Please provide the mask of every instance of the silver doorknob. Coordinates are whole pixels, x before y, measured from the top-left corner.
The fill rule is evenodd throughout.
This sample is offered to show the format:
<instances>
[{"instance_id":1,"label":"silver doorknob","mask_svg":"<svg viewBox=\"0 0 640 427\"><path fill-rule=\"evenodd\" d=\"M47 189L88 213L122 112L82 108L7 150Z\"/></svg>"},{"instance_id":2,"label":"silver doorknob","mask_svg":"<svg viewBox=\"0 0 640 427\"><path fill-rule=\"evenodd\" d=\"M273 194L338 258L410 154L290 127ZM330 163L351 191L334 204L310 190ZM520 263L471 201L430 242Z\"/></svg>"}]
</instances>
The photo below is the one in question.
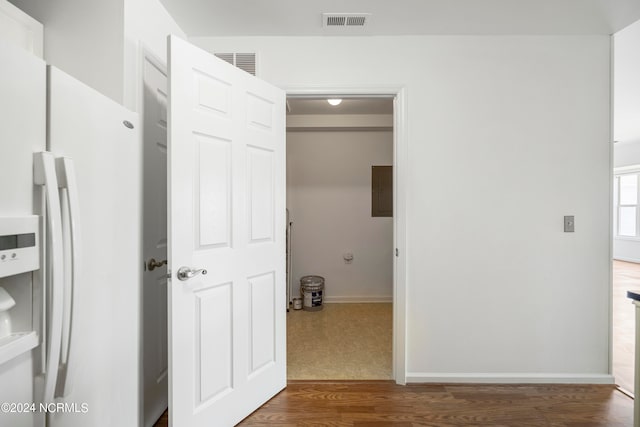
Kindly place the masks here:
<instances>
[{"instance_id":1,"label":"silver doorknob","mask_svg":"<svg viewBox=\"0 0 640 427\"><path fill-rule=\"evenodd\" d=\"M189 267L183 266L177 272L177 278L182 281L185 281L199 274L206 275L208 270L204 269L193 269Z\"/></svg>"}]
</instances>

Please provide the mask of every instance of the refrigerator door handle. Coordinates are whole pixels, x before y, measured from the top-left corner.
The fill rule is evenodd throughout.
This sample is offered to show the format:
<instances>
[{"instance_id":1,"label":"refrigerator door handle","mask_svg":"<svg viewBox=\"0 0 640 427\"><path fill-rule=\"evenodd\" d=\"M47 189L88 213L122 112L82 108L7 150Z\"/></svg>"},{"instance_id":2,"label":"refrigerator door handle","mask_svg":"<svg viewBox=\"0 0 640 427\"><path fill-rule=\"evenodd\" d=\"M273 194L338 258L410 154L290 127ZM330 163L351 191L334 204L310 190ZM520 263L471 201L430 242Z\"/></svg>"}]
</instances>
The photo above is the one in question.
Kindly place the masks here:
<instances>
[{"instance_id":1,"label":"refrigerator door handle","mask_svg":"<svg viewBox=\"0 0 640 427\"><path fill-rule=\"evenodd\" d=\"M42 403L48 403L53 402L60 355L63 307L63 266L62 223L54 156L48 152L34 153L34 184L43 185L46 197L48 238L49 244L49 255L51 271L49 287L45 285L45 293L48 297L43 309L48 308L50 313L47 318L47 335L46 340L47 346L43 389L42 394Z\"/></svg>"},{"instance_id":2,"label":"refrigerator door handle","mask_svg":"<svg viewBox=\"0 0 640 427\"><path fill-rule=\"evenodd\" d=\"M77 181L73 159L66 157L56 158L56 169L59 187L66 190L66 195L68 218L69 253L71 258L70 263L70 271L65 284L65 303L66 313L63 317L62 334L62 349L55 397L63 397L68 395L71 390L71 380L73 376L69 372L76 365L72 362L73 336L73 316L75 300L76 287L80 278L81 258L80 216Z\"/></svg>"}]
</instances>

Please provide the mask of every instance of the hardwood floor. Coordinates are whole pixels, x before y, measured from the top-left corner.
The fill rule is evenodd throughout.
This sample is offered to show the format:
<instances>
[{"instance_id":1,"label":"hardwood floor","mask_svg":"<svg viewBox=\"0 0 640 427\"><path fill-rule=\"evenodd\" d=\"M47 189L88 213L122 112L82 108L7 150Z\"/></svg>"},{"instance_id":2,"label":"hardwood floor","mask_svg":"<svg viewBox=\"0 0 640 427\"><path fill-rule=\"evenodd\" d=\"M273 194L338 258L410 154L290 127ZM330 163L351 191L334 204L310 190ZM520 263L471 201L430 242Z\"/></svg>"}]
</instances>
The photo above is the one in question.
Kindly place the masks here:
<instances>
[{"instance_id":1,"label":"hardwood floor","mask_svg":"<svg viewBox=\"0 0 640 427\"><path fill-rule=\"evenodd\" d=\"M162 415L156 422L154 425L154 427L168 427L168 410L166 410Z\"/></svg>"},{"instance_id":2,"label":"hardwood floor","mask_svg":"<svg viewBox=\"0 0 640 427\"><path fill-rule=\"evenodd\" d=\"M286 389L239 425L244 426L307 426L311 425L368 427L381 426L397 427L414 426L523 426L605 426L612 427L632 425L632 400L616 390L613 386L573 385L416 385L400 386L390 383L301 383L290 383Z\"/></svg>"},{"instance_id":3,"label":"hardwood floor","mask_svg":"<svg viewBox=\"0 0 640 427\"><path fill-rule=\"evenodd\" d=\"M288 383L288 387L238 425L243 427L252 426L287 427L299 426L402 427L421 426L446 427L469 426L506 426L521 427L538 426L561 427L632 427L633 401L610 385L461 385L445 384L399 386L387 381L351 382L314 382L296 381ZM167 426L166 415L155 426L162 427Z\"/></svg>"}]
</instances>

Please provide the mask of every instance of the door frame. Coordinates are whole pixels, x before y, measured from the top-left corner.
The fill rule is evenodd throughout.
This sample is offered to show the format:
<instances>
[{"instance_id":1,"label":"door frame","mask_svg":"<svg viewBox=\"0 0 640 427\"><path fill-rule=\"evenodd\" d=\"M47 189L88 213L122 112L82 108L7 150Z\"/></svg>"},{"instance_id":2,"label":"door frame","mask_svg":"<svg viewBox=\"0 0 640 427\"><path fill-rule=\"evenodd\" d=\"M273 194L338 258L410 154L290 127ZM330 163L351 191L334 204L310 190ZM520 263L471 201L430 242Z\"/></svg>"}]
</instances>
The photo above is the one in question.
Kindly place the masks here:
<instances>
[{"instance_id":1,"label":"door frame","mask_svg":"<svg viewBox=\"0 0 640 427\"><path fill-rule=\"evenodd\" d=\"M394 98L393 139L394 148L393 175L394 213L393 218L394 246L399 255L394 257L393 276L393 337L392 376L397 384L406 385L406 313L407 243L406 239L407 219L408 156L407 107L407 96L405 86L398 86L347 86L337 87L333 86L323 87L282 87L286 92L287 98L334 97L340 98L355 97L383 97Z\"/></svg>"}]
</instances>

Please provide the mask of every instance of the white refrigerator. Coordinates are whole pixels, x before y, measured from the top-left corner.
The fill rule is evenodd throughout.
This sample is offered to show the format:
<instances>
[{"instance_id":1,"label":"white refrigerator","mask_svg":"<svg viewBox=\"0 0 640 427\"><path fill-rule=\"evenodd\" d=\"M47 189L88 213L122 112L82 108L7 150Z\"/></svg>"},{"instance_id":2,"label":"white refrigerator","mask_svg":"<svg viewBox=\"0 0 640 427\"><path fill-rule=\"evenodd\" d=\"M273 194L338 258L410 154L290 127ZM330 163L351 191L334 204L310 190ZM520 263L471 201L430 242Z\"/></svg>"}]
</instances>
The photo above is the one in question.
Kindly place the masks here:
<instances>
[{"instance_id":1,"label":"white refrigerator","mask_svg":"<svg viewBox=\"0 0 640 427\"><path fill-rule=\"evenodd\" d=\"M10 104L19 105L27 116L15 115L24 130L29 126L30 103L41 109L46 99L46 131L39 131L42 141L26 143L20 140L21 130L9 138L0 132L0 166L16 171L14 179L20 188L19 194L5 185L0 188L0 217L35 214L41 217L41 268L33 273L20 275L25 288L31 288L31 307L12 281L16 278L0 278L0 286L6 281L8 289L22 299L14 308L15 326L38 334L37 347L0 365L0 398L11 401L29 397L37 405L32 413L12 414L0 413L0 425L73 427L78 426L133 426L139 423L140 284L142 271L141 241L141 147L137 115L54 67L47 67L45 78L40 61L21 60L15 51L2 47L0 64L16 64L13 81L5 76L0 83L0 108L11 109ZM24 98L24 92L11 89L20 86L47 88ZM5 376L15 382L10 386L3 381ZM0 178L9 178L5 170ZM25 366L31 363L31 373Z\"/></svg>"}]
</instances>

